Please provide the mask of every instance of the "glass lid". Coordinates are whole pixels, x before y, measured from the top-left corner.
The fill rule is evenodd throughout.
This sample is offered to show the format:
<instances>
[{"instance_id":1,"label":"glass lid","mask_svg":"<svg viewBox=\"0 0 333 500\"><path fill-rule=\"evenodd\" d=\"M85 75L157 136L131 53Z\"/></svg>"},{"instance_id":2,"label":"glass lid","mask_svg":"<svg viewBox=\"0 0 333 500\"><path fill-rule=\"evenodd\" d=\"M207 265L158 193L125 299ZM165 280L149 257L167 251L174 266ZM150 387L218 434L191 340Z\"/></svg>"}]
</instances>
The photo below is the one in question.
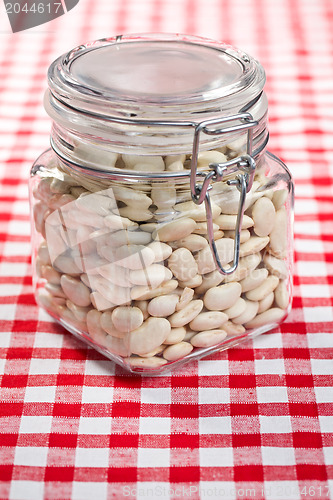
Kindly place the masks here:
<instances>
[{"instance_id":1,"label":"glass lid","mask_svg":"<svg viewBox=\"0 0 333 500\"><path fill-rule=\"evenodd\" d=\"M241 106L256 98L262 90L265 80L264 70L258 62L244 53L227 45L206 39L184 35L149 34L145 35L129 35L100 40L79 47L57 59L49 68L49 86L53 97L77 110L93 112L101 116L139 116L144 115L153 119L165 118L181 111L182 115L188 110L190 115L213 109L238 112Z\"/></svg>"}]
</instances>

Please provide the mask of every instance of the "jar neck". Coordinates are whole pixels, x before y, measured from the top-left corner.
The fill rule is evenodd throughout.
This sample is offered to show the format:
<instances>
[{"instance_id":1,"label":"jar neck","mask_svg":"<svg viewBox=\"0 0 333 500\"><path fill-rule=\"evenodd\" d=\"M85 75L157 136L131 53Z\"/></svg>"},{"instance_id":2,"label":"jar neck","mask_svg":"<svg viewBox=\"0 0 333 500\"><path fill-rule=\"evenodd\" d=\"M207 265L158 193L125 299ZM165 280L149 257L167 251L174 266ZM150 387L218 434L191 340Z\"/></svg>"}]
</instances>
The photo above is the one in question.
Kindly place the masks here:
<instances>
[{"instance_id":1,"label":"jar neck","mask_svg":"<svg viewBox=\"0 0 333 500\"><path fill-rule=\"evenodd\" d=\"M254 104L248 107L247 112L252 120L251 132L252 136L251 151L247 151L249 127L238 117L242 114L233 115L232 119L216 113L214 119L209 116L203 116L201 121L156 121L111 118L107 121L97 116L72 109L66 109L67 116L65 120L61 111L62 104L53 99L54 118L51 136L51 145L59 157L71 164L98 171L110 172L119 170L116 160L121 154L148 155L158 155L163 156L179 154L192 155L197 128L202 130L198 143L198 151L217 150L226 153L229 158L233 158L247 152L257 160L264 151L268 141L267 116L267 99L263 93ZM68 112L72 115L69 121Z\"/></svg>"}]
</instances>

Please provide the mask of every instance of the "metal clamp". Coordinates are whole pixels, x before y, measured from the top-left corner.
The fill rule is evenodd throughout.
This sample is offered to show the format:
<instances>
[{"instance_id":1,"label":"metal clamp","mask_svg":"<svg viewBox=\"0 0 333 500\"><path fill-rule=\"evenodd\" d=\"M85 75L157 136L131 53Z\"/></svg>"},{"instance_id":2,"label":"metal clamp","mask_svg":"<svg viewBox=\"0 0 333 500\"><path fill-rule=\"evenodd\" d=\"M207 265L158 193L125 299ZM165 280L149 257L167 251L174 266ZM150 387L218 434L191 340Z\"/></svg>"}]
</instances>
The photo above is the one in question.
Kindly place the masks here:
<instances>
[{"instance_id":1,"label":"metal clamp","mask_svg":"<svg viewBox=\"0 0 333 500\"><path fill-rule=\"evenodd\" d=\"M246 195L252 187L256 165L252 155L253 127L258 124L249 113L242 113L237 115L214 121L208 121L198 124L195 130L191 164L191 180L190 178L192 200L199 205L204 201L206 210L208 240L216 267L221 274L226 275L233 273L237 268L239 263L240 235L245 204ZM231 186L235 185L240 194L235 231L234 255L232 265L226 270L221 263L217 250L214 235L212 213L210 197L208 192L212 187L211 182L221 181L228 168L236 164L243 173L238 174L235 179L228 180L227 184ZM201 132L210 135L218 135L238 131L245 130L248 132L246 154L229 161L222 163L213 163L208 166L212 169L205 177L201 185L196 184L197 177L197 162L199 150L199 137ZM210 129L208 125L218 125L224 123L236 121L237 119L241 123L220 129Z\"/></svg>"}]
</instances>

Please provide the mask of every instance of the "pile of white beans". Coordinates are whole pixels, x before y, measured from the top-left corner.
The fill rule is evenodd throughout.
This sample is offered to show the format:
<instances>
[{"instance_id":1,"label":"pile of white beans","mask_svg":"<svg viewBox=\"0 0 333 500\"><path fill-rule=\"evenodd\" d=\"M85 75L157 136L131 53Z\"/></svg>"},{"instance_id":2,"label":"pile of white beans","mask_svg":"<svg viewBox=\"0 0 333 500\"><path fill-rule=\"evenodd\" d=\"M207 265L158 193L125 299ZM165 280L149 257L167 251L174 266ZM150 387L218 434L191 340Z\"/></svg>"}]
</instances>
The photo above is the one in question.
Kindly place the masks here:
<instances>
[{"instance_id":1,"label":"pile of white beans","mask_svg":"<svg viewBox=\"0 0 333 500\"><path fill-rule=\"evenodd\" d=\"M35 257L37 276L38 301L53 315L118 362L134 371L148 371L213 350L238 336L243 336L267 325L271 327L281 322L286 315L290 302L290 288L288 280L288 220L286 207L287 189L278 187L266 188L267 178L262 170L257 173L251 190L246 197L246 209L242 223L239 266L233 274L224 276L216 269L208 242L205 204L198 206L191 201L189 187L167 181L130 184L122 184L70 171L59 165L46 166L35 176L33 213L35 229L40 234ZM235 226L240 194L235 187L220 182L215 184L211 194L214 236L222 265L228 268L233 259ZM155 156L115 155L115 167L144 171L175 171L187 168L189 156ZM232 150L200 152L198 162L198 169L208 169L209 163L226 161L236 154Z\"/></svg>"}]
</instances>

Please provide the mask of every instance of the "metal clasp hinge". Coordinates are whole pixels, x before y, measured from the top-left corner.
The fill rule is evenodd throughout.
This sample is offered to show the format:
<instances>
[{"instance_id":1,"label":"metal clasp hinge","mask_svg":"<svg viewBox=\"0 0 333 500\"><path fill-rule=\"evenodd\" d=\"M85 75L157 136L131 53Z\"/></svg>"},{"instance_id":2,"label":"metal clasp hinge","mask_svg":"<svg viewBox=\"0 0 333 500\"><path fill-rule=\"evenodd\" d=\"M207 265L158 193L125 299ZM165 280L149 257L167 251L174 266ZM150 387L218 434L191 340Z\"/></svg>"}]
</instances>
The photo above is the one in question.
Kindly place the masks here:
<instances>
[{"instance_id":1,"label":"metal clasp hinge","mask_svg":"<svg viewBox=\"0 0 333 500\"><path fill-rule=\"evenodd\" d=\"M199 205L204 201L206 210L208 240L216 267L221 274L226 275L233 273L238 268L240 247L240 235L245 204L246 195L252 187L256 167L255 162L252 156L253 128L258 124L249 113L241 113L239 114L217 120L213 120L202 122L196 126L194 137L191 165L191 190L192 200ZM231 186L234 185L240 193L238 209L236 221L235 234L234 254L232 265L226 270L222 265L217 250L214 238L213 221L210 197L208 192L212 187L211 182L216 182L222 180L229 167L237 165L239 170L243 172L238 174L235 179L228 180L227 184ZM197 162L199 150L199 137L201 132L210 135L217 135L239 131L241 130L247 130L247 141L246 154L226 162L222 163L213 163L208 166L212 169L205 177L201 185L196 184L197 174ZM227 127L216 129L210 129L209 126L214 125L218 125L235 121L240 121L240 123Z\"/></svg>"}]
</instances>

